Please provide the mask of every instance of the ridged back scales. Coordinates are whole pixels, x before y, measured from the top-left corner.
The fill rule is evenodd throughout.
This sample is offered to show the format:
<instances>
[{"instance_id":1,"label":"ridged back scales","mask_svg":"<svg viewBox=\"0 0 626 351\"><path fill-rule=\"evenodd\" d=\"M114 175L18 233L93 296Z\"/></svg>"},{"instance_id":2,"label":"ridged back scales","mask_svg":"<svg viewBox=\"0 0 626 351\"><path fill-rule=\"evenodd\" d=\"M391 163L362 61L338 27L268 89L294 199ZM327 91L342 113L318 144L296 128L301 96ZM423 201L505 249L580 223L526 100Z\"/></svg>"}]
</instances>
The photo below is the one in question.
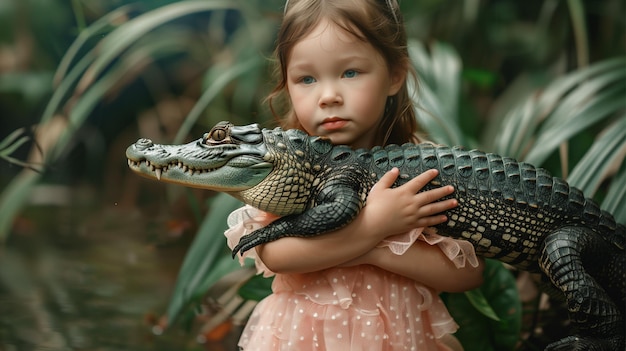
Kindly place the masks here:
<instances>
[{"instance_id":1,"label":"ridged back scales","mask_svg":"<svg viewBox=\"0 0 626 351\"><path fill-rule=\"evenodd\" d=\"M619 250L623 251L626 240L626 230L624 226L616 223L612 215L601 209L592 199L586 198L580 190L570 186L562 179L552 176L547 170L509 158L476 150L465 150L459 147L438 146L427 143L419 144L391 145L381 148L353 150L345 146L333 146L326 138L310 137L300 131L276 129L272 131L264 130L269 145L278 143L285 147L301 150L312 163L323 165L322 173L329 175L324 169L338 170L351 163L364 169L372 177L367 182L369 187L385 173L394 167L400 169L400 176L393 186L398 186L428 169L437 169L441 172L434 182L428 185L424 190L443 185L453 185L456 191L452 196L459 201L459 206L448 212L449 221L436 227L440 234L455 237L463 237L475 243L477 252L488 257L499 258L506 262L528 268L536 262L537 247L546 235L558 228L571 225L588 227ZM511 252L506 258L501 252ZM527 238L519 241L519 237Z\"/></svg>"}]
</instances>

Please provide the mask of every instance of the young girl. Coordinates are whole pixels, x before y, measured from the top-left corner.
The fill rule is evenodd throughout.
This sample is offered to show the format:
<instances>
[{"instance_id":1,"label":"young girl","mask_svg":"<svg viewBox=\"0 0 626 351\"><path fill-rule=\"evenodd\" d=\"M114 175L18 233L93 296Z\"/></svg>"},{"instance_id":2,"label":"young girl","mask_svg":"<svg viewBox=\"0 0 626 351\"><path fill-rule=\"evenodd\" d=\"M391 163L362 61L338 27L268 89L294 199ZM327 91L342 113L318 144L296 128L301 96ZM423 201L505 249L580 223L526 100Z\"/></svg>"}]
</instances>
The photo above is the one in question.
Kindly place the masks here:
<instances>
[{"instance_id":1,"label":"young girl","mask_svg":"<svg viewBox=\"0 0 626 351\"><path fill-rule=\"evenodd\" d=\"M273 293L258 304L242 334L239 345L244 351L255 350L457 350L460 345L451 335L458 327L437 295L439 291L457 292L477 287L482 283L482 263L476 258L471 244L437 236L428 227L447 221L441 213L457 205L454 199L438 201L454 192L450 186L417 193L438 174L435 170L426 172L400 187L390 188L399 174L395 168L382 177L369 194L366 205L355 220L340 230L311 238L288 237L259 246L243 255L254 259L260 272L267 276L275 275L272 287ZM369 148L390 143L419 142L413 107L406 84L407 74L410 70L405 33L396 1L390 0L291 0L285 6L285 16L277 40L277 50L279 84L268 99L283 98L289 108L282 123L284 128L299 128L310 134L328 136L333 143ZM245 235L271 222L276 217L247 206L230 214L227 235L231 249Z\"/></svg>"}]
</instances>

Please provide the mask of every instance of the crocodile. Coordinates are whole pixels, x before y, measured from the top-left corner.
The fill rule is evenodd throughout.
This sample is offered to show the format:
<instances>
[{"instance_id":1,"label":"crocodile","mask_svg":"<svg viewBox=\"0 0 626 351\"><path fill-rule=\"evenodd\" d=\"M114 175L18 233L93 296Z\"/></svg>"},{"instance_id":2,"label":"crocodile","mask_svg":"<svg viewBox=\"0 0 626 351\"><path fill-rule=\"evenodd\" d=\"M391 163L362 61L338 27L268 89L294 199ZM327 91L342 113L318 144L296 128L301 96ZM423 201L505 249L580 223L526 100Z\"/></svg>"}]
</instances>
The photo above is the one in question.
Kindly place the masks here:
<instances>
[{"instance_id":1,"label":"crocodile","mask_svg":"<svg viewBox=\"0 0 626 351\"><path fill-rule=\"evenodd\" d=\"M263 129L257 124L236 126L228 122L220 122L201 138L183 145L159 145L148 139L140 139L126 150L129 167L139 175L168 182L226 193L252 206L280 216L276 221L242 238L233 251L233 257L260 244L288 236L314 236L340 228L350 222L365 204L369 190L384 173L396 166L401 172L393 186L399 186L428 169L438 169L439 175L422 190L447 185L454 185L458 207L447 211L448 221L433 227L442 235L471 242L479 256L498 260L522 270L536 273L565 300L574 333L547 346L546 350L624 350L626 291L626 227L577 189L542 168L510 158L475 150L435 145L428 143L396 145L355 150L345 145L333 145L327 138L309 135L299 130Z\"/></svg>"}]
</instances>

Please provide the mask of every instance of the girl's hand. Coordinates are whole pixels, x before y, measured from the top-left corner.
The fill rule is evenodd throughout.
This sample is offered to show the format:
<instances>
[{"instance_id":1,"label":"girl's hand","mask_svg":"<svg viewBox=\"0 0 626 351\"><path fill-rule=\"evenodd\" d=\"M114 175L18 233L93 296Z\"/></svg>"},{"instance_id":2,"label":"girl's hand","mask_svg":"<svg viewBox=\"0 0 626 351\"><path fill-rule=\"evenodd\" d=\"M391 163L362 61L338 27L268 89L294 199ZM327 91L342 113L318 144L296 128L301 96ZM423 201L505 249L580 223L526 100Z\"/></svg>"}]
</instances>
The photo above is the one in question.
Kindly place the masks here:
<instances>
[{"instance_id":1,"label":"girl's hand","mask_svg":"<svg viewBox=\"0 0 626 351\"><path fill-rule=\"evenodd\" d=\"M433 169L427 171L414 178L402 186L395 188L390 188L399 175L399 170L394 168L383 176L370 191L366 205L359 215L367 222L371 230L368 234L374 235L381 240L392 235L404 233L414 228L437 225L446 221L447 217L441 213L455 207L459 204L456 199L439 200L453 193L455 189L451 186L446 186L423 192L419 191L438 175L438 171Z\"/></svg>"}]
</instances>

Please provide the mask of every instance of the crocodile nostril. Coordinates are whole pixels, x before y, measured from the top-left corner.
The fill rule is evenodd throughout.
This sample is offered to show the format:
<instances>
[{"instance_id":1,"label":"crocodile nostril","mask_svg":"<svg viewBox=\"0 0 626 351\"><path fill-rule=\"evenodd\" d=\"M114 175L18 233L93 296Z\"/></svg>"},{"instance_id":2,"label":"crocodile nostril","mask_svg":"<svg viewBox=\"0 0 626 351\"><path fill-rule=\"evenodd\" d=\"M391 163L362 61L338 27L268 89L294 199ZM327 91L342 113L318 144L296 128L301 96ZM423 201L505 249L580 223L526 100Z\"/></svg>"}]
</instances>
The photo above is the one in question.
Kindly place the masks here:
<instances>
[{"instance_id":1,"label":"crocodile nostril","mask_svg":"<svg viewBox=\"0 0 626 351\"><path fill-rule=\"evenodd\" d=\"M150 139L144 138L140 138L135 144L135 148L140 150L141 151L153 146L154 144Z\"/></svg>"}]
</instances>

